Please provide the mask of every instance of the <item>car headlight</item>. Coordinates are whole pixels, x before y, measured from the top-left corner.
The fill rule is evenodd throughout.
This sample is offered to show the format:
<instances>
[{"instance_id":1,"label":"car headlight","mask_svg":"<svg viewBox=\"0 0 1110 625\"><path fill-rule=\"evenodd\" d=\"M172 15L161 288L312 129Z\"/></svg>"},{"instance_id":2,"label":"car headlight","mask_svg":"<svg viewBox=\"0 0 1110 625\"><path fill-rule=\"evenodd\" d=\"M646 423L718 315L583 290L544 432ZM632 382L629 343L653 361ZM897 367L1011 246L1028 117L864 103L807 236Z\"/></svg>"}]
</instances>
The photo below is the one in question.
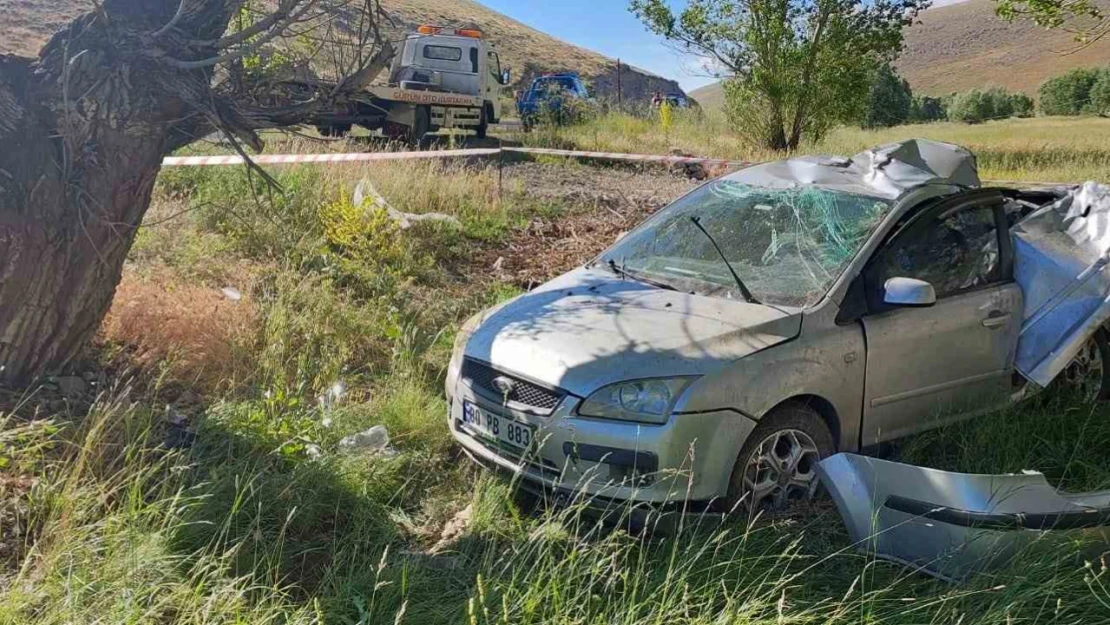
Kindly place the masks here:
<instances>
[{"instance_id":1,"label":"car headlight","mask_svg":"<svg viewBox=\"0 0 1110 625\"><path fill-rule=\"evenodd\" d=\"M578 415L659 424L665 423L672 409L684 390L689 386L693 379L688 377L634 380L608 385L591 394L578 409Z\"/></svg>"}]
</instances>

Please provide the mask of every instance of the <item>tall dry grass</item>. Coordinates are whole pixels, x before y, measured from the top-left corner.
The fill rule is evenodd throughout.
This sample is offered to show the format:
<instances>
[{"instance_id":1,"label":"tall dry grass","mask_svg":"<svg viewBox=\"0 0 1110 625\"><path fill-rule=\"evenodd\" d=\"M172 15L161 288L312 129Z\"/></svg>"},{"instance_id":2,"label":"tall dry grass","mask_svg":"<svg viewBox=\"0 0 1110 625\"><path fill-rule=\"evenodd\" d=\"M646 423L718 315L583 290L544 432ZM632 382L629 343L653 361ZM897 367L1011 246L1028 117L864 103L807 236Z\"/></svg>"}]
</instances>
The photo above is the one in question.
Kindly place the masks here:
<instances>
[{"instance_id":1,"label":"tall dry grass","mask_svg":"<svg viewBox=\"0 0 1110 625\"><path fill-rule=\"evenodd\" d=\"M229 389L248 378L253 367L249 346L258 323L258 312L250 295L249 283L226 287L229 291L189 282L168 268L155 267L143 272L127 271L117 289L112 305L100 331L101 339L122 350L128 363L149 371L163 370L180 382L207 394Z\"/></svg>"},{"instance_id":2,"label":"tall dry grass","mask_svg":"<svg viewBox=\"0 0 1110 625\"><path fill-rule=\"evenodd\" d=\"M950 122L901 126L874 130L843 127L834 130L820 140L806 142L797 151L802 154L827 154L848 156L877 145L912 138L923 138L954 143L971 149L978 157L982 177L989 180L1043 182L1080 182L1091 179L1104 181L1110 178L1110 119L1094 117L1080 118L1054 118L1036 117L1027 119L1012 118L973 125ZM727 122L720 116L683 112L677 115L668 129L657 118L608 113L570 127L544 129L532 134L521 134L516 138L537 145L632 153L667 154L674 150L703 156L749 162L758 162L781 159L788 155L746 144L730 130Z\"/></svg>"}]
</instances>

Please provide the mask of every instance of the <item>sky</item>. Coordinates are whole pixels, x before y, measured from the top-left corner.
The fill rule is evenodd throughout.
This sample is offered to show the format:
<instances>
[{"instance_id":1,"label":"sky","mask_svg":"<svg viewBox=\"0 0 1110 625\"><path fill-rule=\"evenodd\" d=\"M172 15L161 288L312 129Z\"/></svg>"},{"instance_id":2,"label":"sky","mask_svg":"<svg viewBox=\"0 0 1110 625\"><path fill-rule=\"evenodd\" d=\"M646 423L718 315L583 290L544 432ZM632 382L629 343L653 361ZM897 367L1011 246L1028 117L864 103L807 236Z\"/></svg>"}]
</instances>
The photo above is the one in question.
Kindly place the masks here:
<instances>
[{"instance_id":1,"label":"sky","mask_svg":"<svg viewBox=\"0 0 1110 625\"><path fill-rule=\"evenodd\" d=\"M661 38L651 34L635 16L628 11L628 0L477 0L483 4L505 15L557 38L633 65L665 77L677 80L682 88L687 91L714 82L715 78L706 75L698 58L680 54L667 47ZM685 5L684 0L674 0L670 5L678 11Z\"/></svg>"},{"instance_id":2,"label":"sky","mask_svg":"<svg viewBox=\"0 0 1110 625\"><path fill-rule=\"evenodd\" d=\"M683 55L666 46L661 38L649 32L635 16L628 11L628 0L477 0L484 5L536 29L568 42L623 61L662 76L676 80L686 92L717 81L704 70L702 61L690 55ZM685 4L685 0L672 0L669 5L678 12ZM935 0L934 6L952 4L962 0Z\"/></svg>"}]
</instances>

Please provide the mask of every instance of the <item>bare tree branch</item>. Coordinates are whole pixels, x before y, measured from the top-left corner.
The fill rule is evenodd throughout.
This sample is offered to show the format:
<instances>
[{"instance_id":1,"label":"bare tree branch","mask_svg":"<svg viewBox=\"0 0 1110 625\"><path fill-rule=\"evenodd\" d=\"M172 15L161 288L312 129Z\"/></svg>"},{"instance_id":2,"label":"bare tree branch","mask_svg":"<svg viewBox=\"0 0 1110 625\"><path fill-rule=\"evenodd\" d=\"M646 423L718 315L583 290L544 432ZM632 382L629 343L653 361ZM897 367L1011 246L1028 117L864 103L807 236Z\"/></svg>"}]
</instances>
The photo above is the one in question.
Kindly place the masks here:
<instances>
[{"instance_id":1,"label":"bare tree branch","mask_svg":"<svg viewBox=\"0 0 1110 625\"><path fill-rule=\"evenodd\" d=\"M186 0L180 0L178 7L176 12L169 22L167 23L161 28L152 34L152 38L158 38L169 32L171 30L177 25L183 16Z\"/></svg>"}]
</instances>

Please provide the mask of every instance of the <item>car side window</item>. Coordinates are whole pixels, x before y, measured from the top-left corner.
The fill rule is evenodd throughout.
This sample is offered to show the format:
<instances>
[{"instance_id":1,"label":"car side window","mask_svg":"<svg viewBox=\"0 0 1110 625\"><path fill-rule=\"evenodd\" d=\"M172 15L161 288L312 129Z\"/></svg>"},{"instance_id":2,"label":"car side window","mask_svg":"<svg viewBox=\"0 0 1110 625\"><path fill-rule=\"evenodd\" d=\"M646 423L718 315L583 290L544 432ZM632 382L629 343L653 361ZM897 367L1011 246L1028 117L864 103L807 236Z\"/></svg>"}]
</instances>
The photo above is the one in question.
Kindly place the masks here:
<instances>
[{"instance_id":1,"label":"car side window","mask_svg":"<svg viewBox=\"0 0 1110 625\"><path fill-rule=\"evenodd\" d=\"M880 289L887 280L894 277L916 278L933 284L938 299L988 286L1002 280L1000 253L1000 236L994 206L980 205L928 217L925 222L913 225L899 236L880 252L872 268L872 288Z\"/></svg>"}]
</instances>

